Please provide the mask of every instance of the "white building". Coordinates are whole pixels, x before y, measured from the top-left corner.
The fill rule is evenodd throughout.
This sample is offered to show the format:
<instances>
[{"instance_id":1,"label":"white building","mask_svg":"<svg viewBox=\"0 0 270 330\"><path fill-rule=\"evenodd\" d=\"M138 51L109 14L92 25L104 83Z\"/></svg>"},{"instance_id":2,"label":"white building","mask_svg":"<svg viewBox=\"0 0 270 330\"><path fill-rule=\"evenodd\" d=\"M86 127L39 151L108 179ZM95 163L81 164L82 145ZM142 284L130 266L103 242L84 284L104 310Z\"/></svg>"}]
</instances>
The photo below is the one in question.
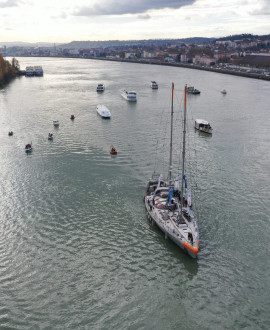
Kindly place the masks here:
<instances>
[{"instance_id":1,"label":"white building","mask_svg":"<svg viewBox=\"0 0 270 330\"><path fill-rule=\"evenodd\" d=\"M144 50L142 54L142 57L145 58L152 58L156 57L156 52L152 52L146 51Z\"/></svg>"},{"instance_id":2,"label":"white building","mask_svg":"<svg viewBox=\"0 0 270 330\"><path fill-rule=\"evenodd\" d=\"M79 50L77 49L70 49L69 52L70 55L79 55Z\"/></svg>"},{"instance_id":3,"label":"white building","mask_svg":"<svg viewBox=\"0 0 270 330\"><path fill-rule=\"evenodd\" d=\"M126 52L125 54L125 58L128 59L133 59L137 56L135 55L137 54L133 53Z\"/></svg>"},{"instance_id":4,"label":"white building","mask_svg":"<svg viewBox=\"0 0 270 330\"><path fill-rule=\"evenodd\" d=\"M186 63L187 61L187 56L188 55L184 54L180 56L180 62Z\"/></svg>"}]
</instances>

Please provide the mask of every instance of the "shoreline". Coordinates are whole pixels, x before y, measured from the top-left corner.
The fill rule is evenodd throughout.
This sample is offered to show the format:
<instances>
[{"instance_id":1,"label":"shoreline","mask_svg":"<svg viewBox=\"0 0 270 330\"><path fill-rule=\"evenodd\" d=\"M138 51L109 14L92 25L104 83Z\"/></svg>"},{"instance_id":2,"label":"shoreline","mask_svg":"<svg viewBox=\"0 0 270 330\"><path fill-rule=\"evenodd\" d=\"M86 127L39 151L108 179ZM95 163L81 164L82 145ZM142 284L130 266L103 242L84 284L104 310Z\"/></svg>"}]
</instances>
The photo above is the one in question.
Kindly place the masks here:
<instances>
[{"instance_id":1,"label":"shoreline","mask_svg":"<svg viewBox=\"0 0 270 330\"><path fill-rule=\"evenodd\" d=\"M208 71L218 73L231 75L244 77L248 78L257 79L268 81L270 81L270 76L266 76L262 74L254 72L244 72L226 69L220 68L207 67L203 67L199 65L179 63L174 62L174 63L165 62L158 60L153 60L155 59L149 60L141 59L137 60L129 59L102 58L94 57L67 56L64 57L58 56L18 56L21 57L31 57L38 58L42 57L51 58L62 58L77 59L94 60L107 61L118 62L131 63L140 64L157 65L174 67L185 68L204 71ZM21 70L22 73L25 70Z\"/></svg>"}]
</instances>

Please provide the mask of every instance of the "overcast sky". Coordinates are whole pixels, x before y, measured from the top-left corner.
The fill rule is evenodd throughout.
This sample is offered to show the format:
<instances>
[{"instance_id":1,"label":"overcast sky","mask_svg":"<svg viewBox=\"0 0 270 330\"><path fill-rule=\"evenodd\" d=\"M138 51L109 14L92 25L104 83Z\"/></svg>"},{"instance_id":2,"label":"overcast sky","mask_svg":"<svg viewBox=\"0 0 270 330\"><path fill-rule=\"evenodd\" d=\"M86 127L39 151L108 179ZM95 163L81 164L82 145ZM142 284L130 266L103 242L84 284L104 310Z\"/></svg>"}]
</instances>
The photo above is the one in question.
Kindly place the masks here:
<instances>
[{"instance_id":1,"label":"overcast sky","mask_svg":"<svg viewBox=\"0 0 270 330\"><path fill-rule=\"evenodd\" d=\"M161 38L210 37L218 37L241 33L264 34L270 34L270 0L74 0L0 0L0 41L14 41L37 42L41 41L52 42L69 42L75 40L121 40Z\"/></svg>"}]
</instances>

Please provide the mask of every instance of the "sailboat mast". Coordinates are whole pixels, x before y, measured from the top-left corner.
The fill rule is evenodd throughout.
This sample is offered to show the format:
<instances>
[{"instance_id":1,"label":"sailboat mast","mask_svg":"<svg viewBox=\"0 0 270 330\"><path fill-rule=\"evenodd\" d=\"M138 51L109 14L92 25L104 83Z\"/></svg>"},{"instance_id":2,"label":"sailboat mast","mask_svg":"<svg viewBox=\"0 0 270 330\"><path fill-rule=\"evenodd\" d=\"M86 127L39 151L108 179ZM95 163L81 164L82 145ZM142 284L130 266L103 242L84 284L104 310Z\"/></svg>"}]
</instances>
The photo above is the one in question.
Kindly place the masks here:
<instances>
[{"instance_id":1,"label":"sailboat mast","mask_svg":"<svg viewBox=\"0 0 270 330\"><path fill-rule=\"evenodd\" d=\"M173 140L172 142L173 136L173 105L174 89L174 83L172 83L172 95L171 112L171 127L170 144L170 151L169 168L169 185L173 184L172 183L172 152Z\"/></svg>"},{"instance_id":2,"label":"sailboat mast","mask_svg":"<svg viewBox=\"0 0 270 330\"><path fill-rule=\"evenodd\" d=\"M187 91L187 87L185 84L184 99L184 117L183 134L183 143L182 160L182 178L181 183L182 181L181 188L181 196L180 209L181 213L180 214L180 218L182 218L183 208L183 200L184 194L183 192L184 188L184 184L183 179L185 172L185 153L186 127L186 99Z\"/></svg>"}]
</instances>

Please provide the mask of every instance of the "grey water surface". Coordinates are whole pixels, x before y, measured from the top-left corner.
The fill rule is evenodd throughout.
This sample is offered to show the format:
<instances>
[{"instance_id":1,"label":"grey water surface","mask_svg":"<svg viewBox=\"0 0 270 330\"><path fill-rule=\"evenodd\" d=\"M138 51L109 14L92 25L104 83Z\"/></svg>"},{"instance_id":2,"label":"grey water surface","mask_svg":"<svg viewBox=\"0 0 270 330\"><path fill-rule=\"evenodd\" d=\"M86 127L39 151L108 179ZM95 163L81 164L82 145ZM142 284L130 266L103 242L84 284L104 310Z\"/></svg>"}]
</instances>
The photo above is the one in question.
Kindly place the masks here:
<instances>
[{"instance_id":1,"label":"grey water surface","mask_svg":"<svg viewBox=\"0 0 270 330\"><path fill-rule=\"evenodd\" d=\"M19 77L0 91L0 163L1 167L0 238L0 329L270 329L270 267L269 248L270 226L270 155L270 110L269 106L270 82L181 68L116 62L76 59L41 58L18 58L22 69L29 65L43 65L44 77ZM175 116L181 124L184 84L192 85L201 90L201 95L188 95L187 170L200 230L200 251L197 259L191 259L147 220L143 199L146 184L155 166L163 172L167 171L168 140L164 132L168 130L171 93L170 88L173 81L175 85ZM212 137L194 132L193 123L196 118L208 120L214 128ZM174 136L177 141L174 151L174 165L177 169L181 145L182 128L175 121ZM121 98L120 91L125 88L136 90L138 99L137 103L131 104ZM96 104L104 104L111 110L112 118L104 121L96 112ZM112 144L118 149L118 155L114 158L108 153ZM33 142L33 153L24 153L24 145ZM105 93L96 93L97 83L105 83ZM159 85L158 91L150 88L150 80L156 80ZM53 120L60 120L59 129L53 128ZM54 141L47 141L48 132L54 133ZM13 130L14 136L8 136L8 130ZM75 121L70 120L70 114L75 114ZM227 89L227 95L220 94L223 89Z\"/></svg>"}]
</instances>

